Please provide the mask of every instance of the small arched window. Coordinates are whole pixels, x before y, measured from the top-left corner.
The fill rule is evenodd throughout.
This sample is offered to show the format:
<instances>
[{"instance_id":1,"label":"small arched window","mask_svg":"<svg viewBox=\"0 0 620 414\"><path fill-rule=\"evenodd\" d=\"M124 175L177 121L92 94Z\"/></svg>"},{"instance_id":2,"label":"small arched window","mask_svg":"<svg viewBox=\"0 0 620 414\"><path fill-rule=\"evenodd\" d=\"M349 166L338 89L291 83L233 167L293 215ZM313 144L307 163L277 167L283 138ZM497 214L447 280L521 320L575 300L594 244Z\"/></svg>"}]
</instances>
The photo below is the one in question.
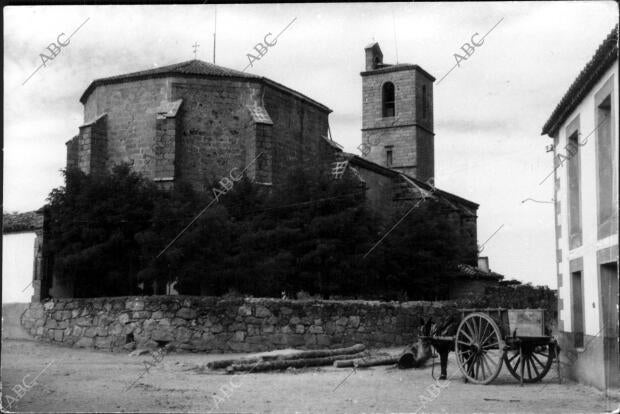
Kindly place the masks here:
<instances>
[{"instance_id":1,"label":"small arched window","mask_svg":"<svg viewBox=\"0 0 620 414\"><path fill-rule=\"evenodd\" d=\"M390 82L386 82L383 86L382 91L382 117L395 117L395 91L394 84Z\"/></svg>"}]
</instances>

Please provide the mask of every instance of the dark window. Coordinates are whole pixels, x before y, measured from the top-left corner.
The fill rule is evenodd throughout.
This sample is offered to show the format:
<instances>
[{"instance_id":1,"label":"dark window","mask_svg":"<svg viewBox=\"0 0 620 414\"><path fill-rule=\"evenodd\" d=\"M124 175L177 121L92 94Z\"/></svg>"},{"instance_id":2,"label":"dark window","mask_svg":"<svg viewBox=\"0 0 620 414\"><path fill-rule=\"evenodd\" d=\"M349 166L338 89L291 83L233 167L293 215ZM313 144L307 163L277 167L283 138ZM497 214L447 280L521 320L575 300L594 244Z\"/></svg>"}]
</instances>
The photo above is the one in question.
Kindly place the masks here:
<instances>
[{"instance_id":1,"label":"dark window","mask_svg":"<svg viewBox=\"0 0 620 414\"><path fill-rule=\"evenodd\" d=\"M582 271L572 272L572 330L574 337L574 346L581 349L584 345L584 316L583 301L582 278Z\"/></svg>"},{"instance_id":2,"label":"dark window","mask_svg":"<svg viewBox=\"0 0 620 414\"><path fill-rule=\"evenodd\" d=\"M386 82L383 86L382 91L382 117L395 117L395 91L394 84L390 82Z\"/></svg>"},{"instance_id":3,"label":"dark window","mask_svg":"<svg viewBox=\"0 0 620 414\"><path fill-rule=\"evenodd\" d=\"M569 206L568 210L569 218L569 247L572 249L581 246L582 242L582 237L580 204L580 181L581 177L580 168L580 154L578 142L578 131L576 131L568 138L568 144L566 148L567 156L570 157L568 161L568 200Z\"/></svg>"},{"instance_id":4,"label":"dark window","mask_svg":"<svg viewBox=\"0 0 620 414\"><path fill-rule=\"evenodd\" d=\"M617 194L614 187L613 179L613 158L618 150L613 148L611 113L611 97L607 96L597 108L596 119L597 124L596 135L597 164L598 184L597 192L598 198L598 238L601 239L612 234L617 225L614 221L618 218L614 216Z\"/></svg>"},{"instance_id":5,"label":"dark window","mask_svg":"<svg viewBox=\"0 0 620 414\"><path fill-rule=\"evenodd\" d=\"M427 116L427 92L425 84L422 88L422 116L425 120Z\"/></svg>"},{"instance_id":6,"label":"dark window","mask_svg":"<svg viewBox=\"0 0 620 414\"><path fill-rule=\"evenodd\" d=\"M387 148L386 151L386 165L387 167L391 167L393 163L393 152L392 148Z\"/></svg>"}]
</instances>

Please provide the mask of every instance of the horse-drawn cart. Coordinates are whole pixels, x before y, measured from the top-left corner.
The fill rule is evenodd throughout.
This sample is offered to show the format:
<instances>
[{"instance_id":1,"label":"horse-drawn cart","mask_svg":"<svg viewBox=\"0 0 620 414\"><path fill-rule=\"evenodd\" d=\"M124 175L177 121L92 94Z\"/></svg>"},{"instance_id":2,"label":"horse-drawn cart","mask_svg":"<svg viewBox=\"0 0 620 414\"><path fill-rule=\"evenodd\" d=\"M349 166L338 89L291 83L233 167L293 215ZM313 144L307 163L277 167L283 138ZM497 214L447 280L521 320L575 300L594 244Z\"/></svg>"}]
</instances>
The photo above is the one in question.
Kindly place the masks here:
<instances>
[{"instance_id":1,"label":"horse-drawn cart","mask_svg":"<svg viewBox=\"0 0 620 414\"><path fill-rule=\"evenodd\" d=\"M459 368L466 380L478 384L488 384L498 376L504 362L510 373L523 384L541 381L551 368L553 361L559 359L559 348L555 339L551 336L545 335L544 309L499 309L462 309L460 322L454 336L445 336L433 335L424 337L439 353L441 360L441 379L445 379L448 353L454 350Z\"/></svg>"}]
</instances>

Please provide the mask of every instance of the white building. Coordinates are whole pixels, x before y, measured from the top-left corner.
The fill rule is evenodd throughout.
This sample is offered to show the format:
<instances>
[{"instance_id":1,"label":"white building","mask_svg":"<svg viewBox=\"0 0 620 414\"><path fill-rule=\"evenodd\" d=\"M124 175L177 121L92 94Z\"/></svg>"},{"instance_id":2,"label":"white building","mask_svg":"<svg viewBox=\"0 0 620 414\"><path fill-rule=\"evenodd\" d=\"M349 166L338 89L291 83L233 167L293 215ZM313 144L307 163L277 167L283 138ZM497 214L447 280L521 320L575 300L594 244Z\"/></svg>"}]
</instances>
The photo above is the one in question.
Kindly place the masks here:
<instances>
[{"instance_id":1,"label":"white building","mask_svg":"<svg viewBox=\"0 0 620 414\"><path fill-rule=\"evenodd\" d=\"M33 276L41 266L40 258L41 254L40 245L43 223L43 215L39 212L32 211L24 213L3 213L2 240L2 303L28 303L37 292L33 282Z\"/></svg>"},{"instance_id":2,"label":"white building","mask_svg":"<svg viewBox=\"0 0 620 414\"><path fill-rule=\"evenodd\" d=\"M33 230L24 232L3 234L2 239L2 303L29 303L34 292L32 284L33 275L34 249L36 234Z\"/></svg>"},{"instance_id":3,"label":"white building","mask_svg":"<svg viewBox=\"0 0 620 414\"><path fill-rule=\"evenodd\" d=\"M562 354L568 375L580 381L603 389L620 388L618 257L618 27L617 25L600 46L570 87L544 126L542 132L553 139L554 157L554 186L558 295L558 325Z\"/></svg>"}]
</instances>

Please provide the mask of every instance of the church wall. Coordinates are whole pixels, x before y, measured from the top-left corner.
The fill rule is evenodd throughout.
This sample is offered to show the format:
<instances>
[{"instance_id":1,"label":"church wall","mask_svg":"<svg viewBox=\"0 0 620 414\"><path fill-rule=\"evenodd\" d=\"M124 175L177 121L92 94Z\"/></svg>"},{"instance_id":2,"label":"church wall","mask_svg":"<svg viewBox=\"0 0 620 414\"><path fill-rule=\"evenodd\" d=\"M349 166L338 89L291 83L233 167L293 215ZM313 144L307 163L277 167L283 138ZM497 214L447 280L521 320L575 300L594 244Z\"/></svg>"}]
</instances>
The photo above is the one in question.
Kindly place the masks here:
<instances>
[{"instance_id":1,"label":"church wall","mask_svg":"<svg viewBox=\"0 0 620 414\"><path fill-rule=\"evenodd\" d=\"M426 181L431 178L434 178L434 134L420 128L416 128L416 145L417 151L415 156L416 162L416 168L415 177L422 181Z\"/></svg>"},{"instance_id":2,"label":"church wall","mask_svg":"<svg viewBox=\"0 0 620 414\"><path fill-rule=\"evenodd\" d=\"M366 188L365 197L365 203L370 210L377 213L383 220L387 220L391 217L394 210L398 205L393 202L395 185L393 178L380 174L357 165L351 167L356 169L364 180Z\"/></svg>"},{"instance_id":3,"label":"church wall","mask_svg":"<svg viewBox=\"0 0 620 414\"><path fill-rule=\"evenodd\" d=\"M79 150L79 145L77 137L75 137L70 140L66 142L66 148L67 160L66 165L67 169L78 168Z\"/></svg>"},{"instance_id":4,"label":"church wall","mask_svg":"<svg viewBox=\"0 0 620 414\"><path fill-rule=\"evenodd\" d=\"M92 123L80 127L80 132L77 138L77 164L80 169L86 173L96 175L101 174L105 171L107 156L107 127L106 116L102 116Z\"/></svg>"},{"instance_id":5,"label":"church wall","mask_svg":"<svg viewBox=\"0 0 620 414\"><path fill-rule=\"evenodd\" d=\"M330 149L326 149L325 145L328 145L322 137L328 135L328 114L309 104L295 97L269 86L265 86L264 105L273 122L273 182L275 186L284 179L288 171L298 166L305 168L319 169L321 163L329 163L333 162Z\"/></svg>"},{"instance_id":6,"label":"church wall","mask_svg":"<svg viewBox=\"0 0 620 414\"><path fill-rule=\"evenodd\" d=\"M274 144L273 139L273 126L266 124L256 124L256 139L254 144L250 143L250 147L248 149L249 154L256 155L252 158L258 157L254 163L249 166L248 170L249 176L254 176L257 183L271 184L273 180L273 148ZM248 159L248 163L252 161Z\"/></svg>"},{"instance_id":7,"label":"church wall","mask_svg":"<svg viewBox=\"0 0 620 414\"><path fill-rule=\"evenodd\" d=\"M134 170L152 179L168 174L170 167L162 167L162 160L158 160L158 134L157 111L162 102L184 100L175 119L165 123L177 125L173 153L162 155L175 163L174 180L191 182L196 190L208 190L214 182L229 174L232 168L243 169L263 151L262 156L247 171L249 176L265 183L280 182L291 168L298 166L317 168L319 162L332 163L334 150L320 137L327 136L328 113L298 98L271 86L248 80L170 77L162 79L139 80L99 86L93 91L84 105L84 119L87 124L106 112L106 139L105 168L109 169L120 162L131 162ZM255 123L248 108L264 105L274 125ZM171 130L160 121L159 129ZM73 148L69 144L68 153Z\"/></svg>"},{"instance_id":8,"label":"church wall","mask_svg":"<svg viewBox=\"0 0 620 414\"><path fill-rule=\"evenodd\" d=\"M99 86L93 91L84 105L84 122L87 123L107 112L107 159L105 165L108 169L122 162L133 163L134 170L140 172L149 178L153 178L155 165L153 151L156 126L156 111L162 101L167 99L168 83L166 79L147 79Z\"/></svg>"},{"instance_id":9,"label":"church wall","mask_svg":"<svg viewBox=\"0 0 620 414\"><path fill-rule=\"evenodd\" d=\"M179 179L192 183L197 190L207 190L213 182L229 175L231 169L236 167L242 170L259 154L254 154L256 135L256 127L247 107L260 104L260 87L255 83L221 79L193 79L175 78L172 82L172 100L184 99L181 107L180 129L177 136L176 171Z\"/></svg>"}]
</instances>

